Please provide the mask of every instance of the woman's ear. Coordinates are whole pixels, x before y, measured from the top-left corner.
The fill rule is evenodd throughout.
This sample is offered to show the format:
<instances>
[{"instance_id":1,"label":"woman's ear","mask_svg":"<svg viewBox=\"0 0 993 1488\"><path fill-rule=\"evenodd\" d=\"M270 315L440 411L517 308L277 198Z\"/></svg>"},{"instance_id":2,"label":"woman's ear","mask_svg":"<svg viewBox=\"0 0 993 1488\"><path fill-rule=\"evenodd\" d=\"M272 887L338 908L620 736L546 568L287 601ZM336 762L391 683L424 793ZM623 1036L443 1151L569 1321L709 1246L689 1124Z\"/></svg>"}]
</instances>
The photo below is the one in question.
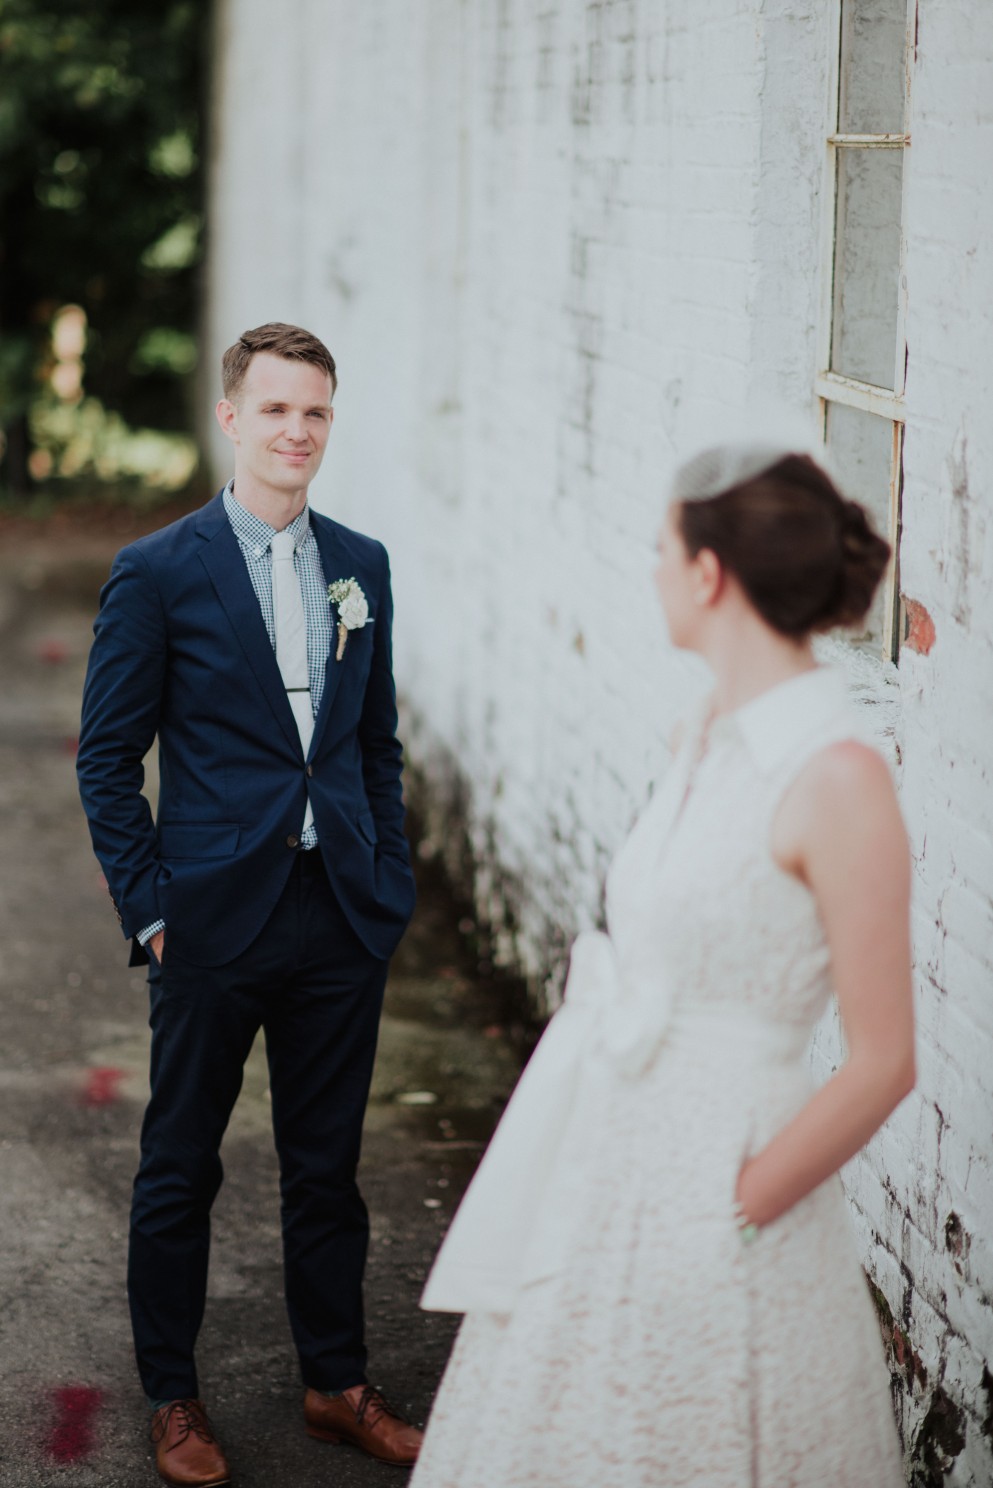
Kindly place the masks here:
<instances>
[{"instance_id":1,"label":"woman's ear","mask_svg":"<svg viewBox=\"0 0 993 1488\"><path fill-rule=\"evenodd\" d=\"M719 559L712 549L701 548L694 560L695 571L693 593L694 602L701 607L710 606L718 599L723 591L725 579L724 571Z\"/></svg>"}]
</instances>

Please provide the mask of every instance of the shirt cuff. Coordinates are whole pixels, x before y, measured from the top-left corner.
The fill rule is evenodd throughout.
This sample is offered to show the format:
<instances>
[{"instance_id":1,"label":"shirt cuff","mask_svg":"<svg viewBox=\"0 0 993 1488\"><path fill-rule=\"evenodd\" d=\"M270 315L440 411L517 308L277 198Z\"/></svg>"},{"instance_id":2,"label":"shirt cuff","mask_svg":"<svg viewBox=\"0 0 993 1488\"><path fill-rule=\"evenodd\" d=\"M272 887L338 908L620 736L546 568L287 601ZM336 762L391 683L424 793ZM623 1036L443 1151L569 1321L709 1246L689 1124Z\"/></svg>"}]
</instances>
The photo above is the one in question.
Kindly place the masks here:
<instances>
[{"instance_id":1,"label":"shirt cuff","mask_svg":"<svg viewBox=\"0 0 993 1488\"><path fill-rule=\"evenodd\" d=\"M150 939L165 928L165 921L160 919L138 932L136 938L141 946L146 946Z\"/></svg>"}]
</instances>

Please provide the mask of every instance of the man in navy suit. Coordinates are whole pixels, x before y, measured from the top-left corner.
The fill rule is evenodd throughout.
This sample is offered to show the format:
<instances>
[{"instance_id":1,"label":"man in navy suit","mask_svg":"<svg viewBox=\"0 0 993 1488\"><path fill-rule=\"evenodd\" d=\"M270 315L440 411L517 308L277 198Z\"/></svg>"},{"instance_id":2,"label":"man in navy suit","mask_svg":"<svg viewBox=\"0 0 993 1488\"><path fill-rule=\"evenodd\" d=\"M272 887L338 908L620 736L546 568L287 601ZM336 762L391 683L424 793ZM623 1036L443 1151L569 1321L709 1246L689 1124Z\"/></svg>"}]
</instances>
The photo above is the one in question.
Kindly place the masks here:
<instances>
[{"instance_id":1,"label":"man in navy suit","mask_svg":"<svg viewBox=\"0 0 993 1488\"><path fill-rule=\"evenodd\" d=\"M228 1466L201 1404L193 1353L205 1302L211 1206L222 1180L219 1150L255 1034L264 1029L280 1179L287 1309L303 1372L305 1427L319 1439L351 1442L385 1461L412 1464L421 1438L366 1382L361 1290L369 1223L355 1178L388 960L413 912L414 891L405 836L391 643L392 606L387 555L380 544L308 509L306 496L330 438L337 371L327 347L307 331L275 322L246 333L225 353L218 419L234 450L234 480L204 508L122 550L103 591L85 688L78 762L81 795L115 908L136 964L150 963L151 1086L132 1205L128 1288L139 1373L152 1408L158 1471L173 1485L227 1484ZM143 760L157 734L161 756L157 821L143 795Z\"/></svg>"}]
</instances>

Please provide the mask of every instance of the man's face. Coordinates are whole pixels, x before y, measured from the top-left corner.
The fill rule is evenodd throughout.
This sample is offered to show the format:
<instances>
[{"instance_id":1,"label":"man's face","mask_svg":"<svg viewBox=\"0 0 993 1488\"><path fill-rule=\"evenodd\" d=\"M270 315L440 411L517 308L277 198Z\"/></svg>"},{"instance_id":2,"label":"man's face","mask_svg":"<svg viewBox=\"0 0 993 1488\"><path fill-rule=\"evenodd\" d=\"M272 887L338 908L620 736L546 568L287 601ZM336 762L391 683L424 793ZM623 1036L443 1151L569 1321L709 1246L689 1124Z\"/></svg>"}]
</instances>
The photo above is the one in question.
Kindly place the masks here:
<instances>
[{"instance_id":1,"label":"man's face","mask_svg":"<svg viewBox=\"0 0 993 1488\"><path fill-rule=\"evenodd\" d=\"M217 416L223 430L236 446L235 477L272 492L285 495L307 488L320 467L333 420L331 379L327 373L313 364L264 352L254 355L235 401L224 399L217 405Z\"/></svg>"}]
</instances>

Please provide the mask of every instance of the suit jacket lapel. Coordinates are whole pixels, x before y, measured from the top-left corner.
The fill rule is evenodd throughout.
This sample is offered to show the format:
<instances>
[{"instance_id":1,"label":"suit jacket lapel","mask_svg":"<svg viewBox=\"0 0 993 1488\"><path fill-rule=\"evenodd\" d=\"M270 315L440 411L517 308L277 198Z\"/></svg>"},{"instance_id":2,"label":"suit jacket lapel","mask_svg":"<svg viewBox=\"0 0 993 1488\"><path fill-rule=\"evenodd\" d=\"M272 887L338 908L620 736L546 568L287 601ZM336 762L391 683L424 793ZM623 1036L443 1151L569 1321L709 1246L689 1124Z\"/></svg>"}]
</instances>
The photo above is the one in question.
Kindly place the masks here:
<instances>
[{"instance_id":1,"label":"suit jacket lapel","mask_svg":"<svg viewBox=\"0 0 993 1488\"><path fill-rule=\"evenodd\" d=\"M352 576L342 565L348 562L337 536L334 523L311 511L311 525L317 542L325 583L329 584L340 578ZM315 755L321 743L335 696L342 680L344 665L336 662L335 657L337 642L337 622L336 611L332 610L332 632L325 672L325 682L320 705L315 721L315 728L310 750L311 758Z\"/></svg>"},{"instance_id":2,"label":"suit jacket lapel","mask_svg":"<svg viewBox=\"0 0 993 1488\"><path fill-rule=\"evenodd\" d=\"M242 553L224 510L222 500L219 495L201 511L197 524L199 535L206 539L199 553L219 600L229 619L249 665L267 700L279 725L295 749L300 750L300 737L258 601Z\"/></svg>"}]
</instances>

